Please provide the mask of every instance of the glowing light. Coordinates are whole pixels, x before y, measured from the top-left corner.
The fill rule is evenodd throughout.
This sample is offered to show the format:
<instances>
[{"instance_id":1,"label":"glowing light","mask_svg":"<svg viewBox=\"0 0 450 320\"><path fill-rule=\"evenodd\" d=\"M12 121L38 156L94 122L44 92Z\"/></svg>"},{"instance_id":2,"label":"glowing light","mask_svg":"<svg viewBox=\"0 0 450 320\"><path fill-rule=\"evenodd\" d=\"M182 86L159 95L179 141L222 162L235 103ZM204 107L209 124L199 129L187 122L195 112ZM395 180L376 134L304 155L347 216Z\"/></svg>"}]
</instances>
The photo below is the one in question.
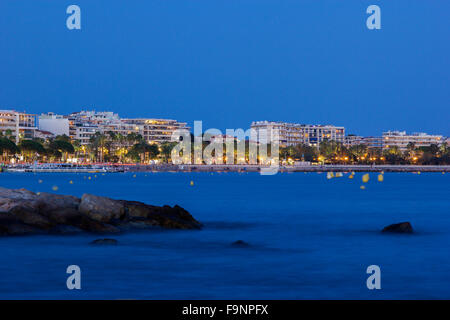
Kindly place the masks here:
<instances>
[{"instance_id":1,"label":"glowing light","mask_svg":"<svg viewBox=\"0 0 450 320\"><path fill-rule=\"evenodd\" d=\"M362 176L362 180L365 184L366 183L368 182L370 177L368 173L367 173Z\"/></svg>"}]
</instances>

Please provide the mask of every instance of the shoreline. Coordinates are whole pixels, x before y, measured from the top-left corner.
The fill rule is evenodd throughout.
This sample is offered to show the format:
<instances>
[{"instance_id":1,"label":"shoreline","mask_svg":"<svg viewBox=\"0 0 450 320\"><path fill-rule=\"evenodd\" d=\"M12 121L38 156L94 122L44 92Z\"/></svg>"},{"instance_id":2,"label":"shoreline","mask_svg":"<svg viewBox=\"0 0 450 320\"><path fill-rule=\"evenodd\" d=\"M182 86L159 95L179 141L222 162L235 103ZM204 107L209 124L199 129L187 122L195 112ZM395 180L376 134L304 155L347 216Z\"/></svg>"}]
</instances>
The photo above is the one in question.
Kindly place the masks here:
<instances>
[{"instance_id":1,"label":"shoreline","mask_svg":"<svg viewBox=\"0 0 450 320\"><path fill-rule=\"evenodd\" d=\"M298 172L380 172L450 172L450 166L448 165L443 166L435 165L430 165L426 166L422 165L302 165L298 166L280 166L278 169L278 173L289 172L287 173ZM237 172L241 173L248 172L260 172L262 168L270 168L266 166L254 165L138 165L130 169L127 171L142 172Z\"/></svg>"},{"instance_id":2,"label":"shoreline","mask_svg":"<svg viewBox=\"0 0 450 320\"><path fill-rule=\"evenodd\" d=\"M82 168L78 167L77 169L68 167L64 168L5 168L4 172L37 173L107 173L130 172L230 172L236 172L240 173L251 172L259 172L263 169L268 169L268 166L254 165L204 165L188 164L183 165L161 164L155 164L151 165L132 165L124 166L118 170L116 165L99 165L99 168ZM284 165L276 168L275 173L311 172L411 172L415 173L420 172L439 172L441 173L450 172L450 165L296 165L288 166Z\"/></svg>"}]
</instances>

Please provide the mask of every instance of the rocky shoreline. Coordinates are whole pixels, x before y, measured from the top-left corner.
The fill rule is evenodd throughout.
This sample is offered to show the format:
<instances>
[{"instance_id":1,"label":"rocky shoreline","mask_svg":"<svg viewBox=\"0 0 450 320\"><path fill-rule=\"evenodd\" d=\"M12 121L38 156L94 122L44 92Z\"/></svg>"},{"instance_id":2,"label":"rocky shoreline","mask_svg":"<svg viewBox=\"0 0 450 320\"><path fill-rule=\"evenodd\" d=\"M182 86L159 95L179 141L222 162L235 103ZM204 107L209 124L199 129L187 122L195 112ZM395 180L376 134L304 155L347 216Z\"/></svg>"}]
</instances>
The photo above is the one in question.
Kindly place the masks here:
<instances>
[{"instance_id":1,"label":"rocky shoreline","mask_svg":"<svg viewBox=\"0 0 450 320\"><path fill-rule=\"evenodd\" d=\"M155 206L135 201L117 200L85 193L80 199L74 196L48 193L37 193L24 189L9 189L0 187L0 236L40 234L63 234L84 232L102 234L109 234L118 233L132 229L143 229L153 227L159 227L169 229L200 229L202 225L189 212L177 205L173 206Z\"/></svg>"}]
</instances>

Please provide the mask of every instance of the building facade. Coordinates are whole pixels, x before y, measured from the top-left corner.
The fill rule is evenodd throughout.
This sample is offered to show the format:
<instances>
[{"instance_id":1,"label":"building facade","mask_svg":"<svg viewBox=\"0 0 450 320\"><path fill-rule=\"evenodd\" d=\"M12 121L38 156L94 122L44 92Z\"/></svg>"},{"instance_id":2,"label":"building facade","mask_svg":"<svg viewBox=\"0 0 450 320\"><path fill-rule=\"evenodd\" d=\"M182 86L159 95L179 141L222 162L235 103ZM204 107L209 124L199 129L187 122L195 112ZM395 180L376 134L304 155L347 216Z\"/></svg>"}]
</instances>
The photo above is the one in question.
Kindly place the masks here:
<instances>
[{"instance_id":1,"label":"building facade","mask_svg":"<svg viewBox=\"0 0 450 320\"><path fill-rule=\"evenodd\" d=\"M134 129L136 133L141 134L147 143L161 143L170 142L173 132L179 129L185 129L189 130L189 128L185 122L178 122L177 120L165 119L139 118L132 119L122 119L122 124L129 125L132 130Z\"/></svg>"},{"instance_id":2,"label":"building facade","mask_svg":"<svg viewBox=\"0 0 450 320\"><path fill-rule=\"evenodd\" d=\"M139 118L130 118L124 119L120 118L118 114L111 112L82 111L70 114L67 118L69 123L69 136L73 139L78 140L83 145L89 144L90 138L97 132L104 133L113 133L125 136L131 133L140 134L147 143L158 143L170 142L172 134L176 129L189 129L184 122L179 122L175 120L167 119Z\"/></svg>"},{"instance_id":3,"label":"building facade","mask_svg":"<svg viewBox=\"0 0 450 320\"><path fill-rule=\"evenodd\" d=\"M372 136L365 137L354 135L349 135L345 137L344 144L347 148L358 145L366 145L368 149L382 149L383 144L383 140L382 137L378 137Z\"/></svg>"},{"instance_id":4,"label":"building facade","mask_svg":"<svg viewBox=\"0 0 450 320\"><path fill-rule=\"evenodd\" d=\"M12 110L0 110L0 132L3 134L10 132L17 145L21 139L32 139L34 136L37 129L37 116L33 114L29 114L24 112L19 112Z\"/></svg>"},{"instance_id":5,"label":"building facade","mask_svg":"<svg viewBox=\"0 0 450 320\"><path fill-rule=\"evenodd\" d=\"M437 145L441 145L444 141L443 136L439 135L431 135L424 133L417 133L407 134L406 131L389 131L383 133L382 140L383 141L382 146L383 149L388 149L393 147L397 147L401 151L406 151L408 148L408 144L412 143L416 148L419 147L429 146L433 144Z\"/></svg>"},{"instance_id":6,"label":"building facade","mask_svg":"<svg viewBox=\"0 0 450 320\"><path fill-rule=\"evenodd\" d=\"M63 116L59 115L50 112L39 116L39 130L46 131L50 132L55 135L65 135L69 136L69 120Z\"/></svg>"},{"instance_id":7,"label":"building facade","mask_svg":"<svg viewBox=\"0 0 450 320\"><path fill-rule=\"evenodd\" d=\"M279 140L280 146L285 147L294 146L300 144L304 144L312 146L318 146L321 142L326 140L335 141L342 143L345 141L345 128L331 125L314 125L266 121L257 121L251 123L252 135L251 139L264 144L268 142L275 129L278 130Z\"/></svg>"}]
</instances>

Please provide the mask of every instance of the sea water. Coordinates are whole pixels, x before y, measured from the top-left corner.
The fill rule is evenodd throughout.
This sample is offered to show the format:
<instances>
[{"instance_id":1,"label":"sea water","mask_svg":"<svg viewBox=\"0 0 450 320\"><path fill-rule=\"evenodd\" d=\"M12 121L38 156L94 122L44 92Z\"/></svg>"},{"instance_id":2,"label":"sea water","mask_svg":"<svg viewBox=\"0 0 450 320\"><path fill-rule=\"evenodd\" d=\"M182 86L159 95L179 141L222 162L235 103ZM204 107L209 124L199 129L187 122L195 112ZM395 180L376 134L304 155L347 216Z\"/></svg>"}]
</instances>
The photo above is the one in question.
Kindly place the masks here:
<instances>
[{"instance_id":1,"label":"sea water","mask_svg":"<svg viewBox=\"0 0 450 320\"><path fill-rule=\"evenodd\" d=\"M79 196L89 193L120 199L135 200L157 205L181 205L205 226L200 230L143 230L110 236L118 240L118 246L93 246L88 243L103 236L98 235L32 236L0 237L0 298L5 299L394 299L450 299L450 174L432 173L386 173L383 182L378 182L373 172L368 183L363 183L360 174L349 180L347 174L340 178L327 179L326 174L308 173L281 173L271 176L262 176L256 173L148 173L64 174L0 173L0 186L10 188L26 188L36 192L54 192ZM379 233L385 225L410 220L415 231L414 235L392 235ZM379 265L381 272L381 290L368 290L366 268L371 265ZM68 265L78 265L81 269L81 290L67 290ZM248 247L237 247L230 245L238 239L249 243Z\"/></svg>"}]
</instances>

